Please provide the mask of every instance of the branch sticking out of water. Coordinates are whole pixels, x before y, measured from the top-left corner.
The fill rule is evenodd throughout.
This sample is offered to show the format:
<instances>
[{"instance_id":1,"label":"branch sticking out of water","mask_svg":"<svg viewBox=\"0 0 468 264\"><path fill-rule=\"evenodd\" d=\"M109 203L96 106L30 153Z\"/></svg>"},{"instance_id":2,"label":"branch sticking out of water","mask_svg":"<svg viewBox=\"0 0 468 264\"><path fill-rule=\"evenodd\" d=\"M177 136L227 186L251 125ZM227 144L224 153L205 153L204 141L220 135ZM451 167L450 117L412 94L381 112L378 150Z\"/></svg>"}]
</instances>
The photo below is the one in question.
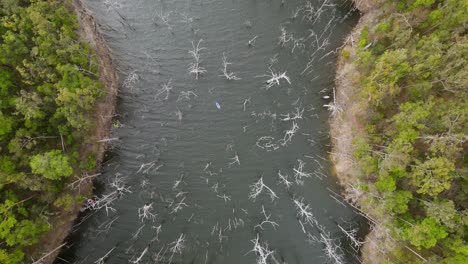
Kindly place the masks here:
<instances>
[{"instance_id":1,"label":"branch sticking out of water","mask_svg":"<svg viewBox=\"0 0 468 264\"><path fill-rule=\"evenodd\" d=\"M274 72L270 67L269 72L269 74L258 76L256 77L270 77L270 79L266 80L266 88L267 90L274 86L275 85L280 85L280 80L284 79L287 83L291 84L291 82L289 78L286 74L286 72Z\"/></svg>"},{"instance_id":2,"label":"branch sticking out of water","mask_svg":"<svg viewBox=\"0 0 468 264\"><path fill-rule=\"evenodd\" d=\"M222 57L223 63L222 62L223 68L221 69L223 73L224 74L219 76L223 76L228 80L238 80L242 79L238 77L232 72L228 72L227 67L229 65L233 63L228 62L226 57L224 52L223 55L223 59Z\"/></svg>"},{"instance_id":3,"label":"branch sticking out of water","mask_svg":"<svg viewBox=\"0 0 468 264\"><path fill-rule=\"evenodd\" d=\"M263 191L265 189L267 190L270 197L272 201L278 197L273 190L263 183L263 175L258 181L250 186L251 187L251 191L249 197L251 199L254 201Z\"/></svg>"},{"instance_id":4,"label":"branch sticking out of water","mask_svg":"<svg viewBox=\"0 0 468 264\"><path fill-rule=\"evenodd\" d=\"M152 205L153 204L147 203L142 207L138 209L138 216L139 218L142 222L146 220L146 219L151 220L154 222L156 215L157 214L152 213L153 208Z\"/></svg>"}]
</instances>

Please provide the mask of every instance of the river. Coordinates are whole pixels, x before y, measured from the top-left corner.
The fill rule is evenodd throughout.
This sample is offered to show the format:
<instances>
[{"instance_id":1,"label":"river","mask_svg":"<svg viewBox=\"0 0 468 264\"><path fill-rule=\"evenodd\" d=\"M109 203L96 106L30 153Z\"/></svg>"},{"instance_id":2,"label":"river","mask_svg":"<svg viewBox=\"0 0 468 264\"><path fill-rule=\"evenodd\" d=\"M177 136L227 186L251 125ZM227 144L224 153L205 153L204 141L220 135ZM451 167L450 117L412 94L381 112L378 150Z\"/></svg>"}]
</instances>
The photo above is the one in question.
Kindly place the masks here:
<instances>
[{"instance_id":1,"label":"river","mask_svg":"<svg viewBox=\"0 0 468 264\"><path fill-rule=\"evenodd\" d=\"M351 10L350 1L328 0L292 1L266 0L86 0L88 7L94 14L107 41L121 75L122 85L119 92L118 113L113 128L111 146L97 186L96 199L87 203L89 209L79 219L69 239L71 246L62 253L56 263L119 263L221 263L225 264L254 263L359 263L359 257L343 230L360 230L364 221L333 193L339 193L335 178L330 175L328 125L329 111L322 105L331 104L336 56L334 52L357 21L358 15Z\"/></svg>"}]
</instances>

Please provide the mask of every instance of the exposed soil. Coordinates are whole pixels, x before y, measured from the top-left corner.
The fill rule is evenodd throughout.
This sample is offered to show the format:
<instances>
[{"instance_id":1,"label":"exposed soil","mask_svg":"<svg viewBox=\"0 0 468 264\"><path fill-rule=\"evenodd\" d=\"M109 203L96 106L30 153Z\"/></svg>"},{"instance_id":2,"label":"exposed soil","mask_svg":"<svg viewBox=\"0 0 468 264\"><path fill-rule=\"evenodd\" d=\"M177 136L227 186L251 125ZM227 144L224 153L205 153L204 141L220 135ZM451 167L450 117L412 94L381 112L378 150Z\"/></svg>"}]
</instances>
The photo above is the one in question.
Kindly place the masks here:
<instances>
[{"instance_id":1,"label":"exposed soil","mask_svg":"<svg viewBox=\"0 0 468 264\"><path fill-rule=\"evenodd\" d=\"M93 112L89 113L94 120L94 127L91 132L83 143L80 152L80 157L83 159L92 154L96 156L97 165L96 172L100 171L101 163L104 157L106 150L107 144L96 142L109 137L112 123L112 119L115 113L116 98L118 91L118 76L115 70L110 52L102 35L100 34L96 20L94 18L81 0L73 0L69 8L75 12L79 25L79 34L82 40L87 42L98 55L100 66L100 80L103 86L104 94L102 98L97 102ZM45 264L52 264L60 251L61 244L65 246L64 241L71 231L74 223L80 212L81 204L76 204L68 211L63 210L58 212L50 221L52 228L31 251L36 260L42 258L40 263ZM75 195L84 195L89 197L92 193L93 185L92 179L81 184L80 188L80 192L66 188L63 192ZM70 176L70 182L77 180Z\"/></svg>"}]
</instances>

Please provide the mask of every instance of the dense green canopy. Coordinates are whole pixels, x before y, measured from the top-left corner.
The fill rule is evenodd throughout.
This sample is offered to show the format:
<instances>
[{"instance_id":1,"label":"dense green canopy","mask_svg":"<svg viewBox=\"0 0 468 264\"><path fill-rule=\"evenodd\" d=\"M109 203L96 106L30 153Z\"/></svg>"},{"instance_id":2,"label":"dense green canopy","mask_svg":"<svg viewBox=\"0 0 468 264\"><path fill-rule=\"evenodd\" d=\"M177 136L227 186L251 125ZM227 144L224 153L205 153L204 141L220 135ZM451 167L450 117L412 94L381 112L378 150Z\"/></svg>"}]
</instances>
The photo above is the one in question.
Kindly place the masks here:
<instances>
[{"instance_id":1,"label":"dense green canopy","mask_svg":"<svg viewBox=\"0 0 468 264\"><path fill-rule=\"evenodd\" d=\"M419 255L433 263L465 263L468 258L467 231L468 218L467 203L468 185L466 165L466 128L468 109L468 39L466 35L468 23L468 2L456 0L383 0L381 9L385 11L374 25L368 24L362 31L355 63L360 71L356 91L365 114L366 135L355 139L355 155L361 170L362 190L372 193L364 206L371 209L390 229L395 238L407 241L407 245L417 250ZM387 257L397 263L419 263L422 259L399 244ZM343 57L349 59L350 51L344 50Z\"/></svg>"},{"instance_id":2,"label":"dense green canopy","mask_svg":"<svg viewBox=\"0 0 468 264\"><path fill-rule=\"evenodd\" d=\"M63 182L79 168L79 145L91 127L90 115L88 111L92 110L101 92L101 88L97 74L97 65L88 46L79 41L77 34L77 22L75 16L67 7L67 1L51 0L0 0L0 263L20 263L23 257L23 248L34 244L43 233L49 229L47 214L56 209L53 205L57 199L64 199L61 193Z\"/></svg>"}]
</instances>

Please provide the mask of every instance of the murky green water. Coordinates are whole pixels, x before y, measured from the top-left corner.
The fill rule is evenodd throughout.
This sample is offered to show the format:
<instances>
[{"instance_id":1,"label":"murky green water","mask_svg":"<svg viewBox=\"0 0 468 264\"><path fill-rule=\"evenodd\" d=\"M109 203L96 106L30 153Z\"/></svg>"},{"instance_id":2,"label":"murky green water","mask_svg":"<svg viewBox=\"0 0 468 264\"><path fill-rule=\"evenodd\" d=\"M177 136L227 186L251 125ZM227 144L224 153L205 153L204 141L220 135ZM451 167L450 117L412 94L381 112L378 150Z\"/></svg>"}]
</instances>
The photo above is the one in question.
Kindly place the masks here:
<instances>
[{"instance_id":1,"label":"murky green water","mask_svg":"<svg viewBox=\"0 0 468 264\"><path fill-rule=\"evenodd\" d=\"M335 50L358 19L350 10L350 2L313 0L308 7L306 1L287 1L283 6L279 0L124 0L116 1L88 0L87 4L99 22L114 56L123 80L118 107L119 116L112 135L120 139L114 143L100 179L99 198L116 190L109 184L119 177L131 193L123 191L106 212L105 208L84 215L70 239L71 247L60 255L59 263L94 263L109 252L106 263L219 263L227 264L256 263L258 256L253 250L256 237L268 256L265 263L358 263L356 254L338 225L350 229L358 227L360 221L355 212L334 200L329 189L336 191L335 179L329 176L327 112L322 106L330 101L321 98L331 93L334 75ZM198 70L207 70L197 78L188 69L196 60L189 52L201 39ZM223 53L231 64L227 65L227 73L233 72L240 80L227 80L222 71ZM265 187L254 200L251 185L263 179ZM300 201L311 215L300 215L297 205ZM284 78L268 83L272 73L280 75L284 72ZM138 217L144 204L150 205L147 216ZM280 182L279 172L291 182L289 188ZM325 255L328 248L337 254L335 258ZM286 32L283 44L280 40L281 26Z\"/></svg>"}]
</instances>

